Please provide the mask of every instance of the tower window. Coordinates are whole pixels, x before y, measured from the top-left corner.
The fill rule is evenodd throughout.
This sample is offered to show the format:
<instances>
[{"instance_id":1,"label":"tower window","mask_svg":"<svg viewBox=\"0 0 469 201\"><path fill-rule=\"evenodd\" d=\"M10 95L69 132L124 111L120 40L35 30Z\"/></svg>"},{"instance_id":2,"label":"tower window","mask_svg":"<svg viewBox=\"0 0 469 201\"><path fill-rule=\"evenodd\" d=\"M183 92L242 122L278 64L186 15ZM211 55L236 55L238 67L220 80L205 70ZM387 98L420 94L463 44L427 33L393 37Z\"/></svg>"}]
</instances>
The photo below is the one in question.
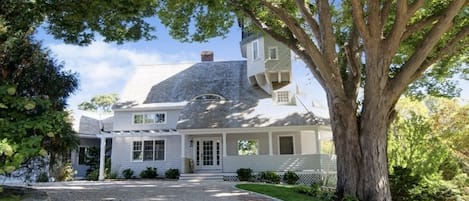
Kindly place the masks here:
<instances>
[{"instance_id":1,"label":"tower window","mask_svg":"<svg viewBox=\"0 0 469 201\"><path fill-rule=\"evenodd\" d=\"M289 92L287 91L278 91L277 94L277 102L280 103L288 103L289 101Z\"/></svg>"},{"instance_id":2,"label":"tower window","mask_svg":"<svg viewBox=\"0 0 469 201\"><path fill-rule=\"evenodd\" d=\"M259 47L257 39L256 41L253 41L252 46L253 60L255 60L259 59Z\"/></svg>"},{"instance_id":3,"label":"tower window","mask_svg":"<svg viewBox=\"0 0 469 201\"><path fill-rule=\"evenodd\" d=\"M277 47L269 47L269 55L268 59L273 60L277 60L278 58L278 54Z\"/></svg>"}]
</instances>

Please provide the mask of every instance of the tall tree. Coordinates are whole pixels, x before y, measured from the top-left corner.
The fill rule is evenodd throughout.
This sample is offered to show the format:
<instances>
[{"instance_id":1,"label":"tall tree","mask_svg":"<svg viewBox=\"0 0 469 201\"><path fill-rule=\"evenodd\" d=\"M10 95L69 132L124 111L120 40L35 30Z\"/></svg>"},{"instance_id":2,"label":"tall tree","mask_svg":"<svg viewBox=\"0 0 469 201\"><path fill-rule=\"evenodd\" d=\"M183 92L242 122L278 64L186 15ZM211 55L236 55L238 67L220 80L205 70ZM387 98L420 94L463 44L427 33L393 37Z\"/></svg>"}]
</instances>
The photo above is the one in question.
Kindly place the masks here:
<instances>
[{"instance_id":1,"label":"tall tree","mask_svg":"<svg viewBox=\"0 0 469 201\"><path fill-rule=\"evenodd\" d=\"M467 18L468 8L466 0L442 1L404 1L354 0L331 3L327 0L307 1L302 0L290 1L271 1L265 0L247 1L233 0L231 1L200 1L194 2L160 1L158 13L163 23L169 27L173 36L184 41L197 41L216 35L225 33L227 24L231 23L233 13L249 19L251 24L290 48L303 60L327 93L331 122L337 157L338 172L337 191L339 198L345 195L355 195L361 200L391 200L389 187L387 157L387 130L395 115L394 108L397 101L411 83L418 79L422 74L439 79L449 74L453 66L467 61L469 24ZM359 96L359 90L363 88L363 96Z\"/></svg>"},{"instance_id":2,"label":"tall tree","mask_svg":"<svg viewBox=\"0 0 469 201\"><path fill-rule=\"evenodd\" d=\"M111 94L106 94L93 96L90 101L85 101L79 104L78 107L81 110L88 111L101 112L108 113L112 112L111 108L114 103L116 103L119 99L118 94L113 93Z\"/></svg>"}]
</instances>

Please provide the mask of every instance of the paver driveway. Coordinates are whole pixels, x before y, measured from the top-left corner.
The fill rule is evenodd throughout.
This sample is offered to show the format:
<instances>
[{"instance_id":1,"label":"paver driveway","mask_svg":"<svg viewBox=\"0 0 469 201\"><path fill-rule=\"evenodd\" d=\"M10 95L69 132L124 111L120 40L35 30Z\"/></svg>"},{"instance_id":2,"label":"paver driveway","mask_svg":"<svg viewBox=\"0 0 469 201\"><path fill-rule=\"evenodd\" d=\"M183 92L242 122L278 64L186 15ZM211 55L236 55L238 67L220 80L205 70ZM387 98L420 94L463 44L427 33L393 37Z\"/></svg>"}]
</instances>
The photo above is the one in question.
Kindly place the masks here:
<instances>
[{"instance_id":1,"label":"paver driveway","mask_svg":"<svg viewBox=\"0 0 469 201\"><path fill-rule=\"evenodd\" d=\"M227 201L269 201L274 200L257 194L234 188L234 183L227 182L209 181L198 182L176 181L148 180L128 180L126 181L115 181L93 182L85 181L63 182L34 184L33 188L42 191L46 191L51 201L68 201L101 200L118 201L116 200L127 201L170 201L216 201L220 200Z\"/></svg>"}]
</instances>

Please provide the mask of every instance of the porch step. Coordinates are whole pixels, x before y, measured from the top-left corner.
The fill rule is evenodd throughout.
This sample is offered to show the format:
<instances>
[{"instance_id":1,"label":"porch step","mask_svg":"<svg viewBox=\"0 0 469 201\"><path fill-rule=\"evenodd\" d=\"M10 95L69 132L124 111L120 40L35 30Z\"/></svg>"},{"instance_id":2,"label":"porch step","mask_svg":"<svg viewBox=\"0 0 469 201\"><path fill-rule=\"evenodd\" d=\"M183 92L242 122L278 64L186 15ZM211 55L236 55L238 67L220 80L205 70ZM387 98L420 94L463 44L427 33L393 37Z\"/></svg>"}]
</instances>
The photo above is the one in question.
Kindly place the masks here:
<instances>
[{"instance_id":1,"label":"porch step","mask_svg":"<svg viewBox=\"0 0 469 201\"><path fill-rule=\"evenodd\" d=\"M194 173L190 174L182 174L180 175L179 180L192 182L207 181L223 181L223 178L224 174L222 173Z\"/></svg>"}]
</instances>

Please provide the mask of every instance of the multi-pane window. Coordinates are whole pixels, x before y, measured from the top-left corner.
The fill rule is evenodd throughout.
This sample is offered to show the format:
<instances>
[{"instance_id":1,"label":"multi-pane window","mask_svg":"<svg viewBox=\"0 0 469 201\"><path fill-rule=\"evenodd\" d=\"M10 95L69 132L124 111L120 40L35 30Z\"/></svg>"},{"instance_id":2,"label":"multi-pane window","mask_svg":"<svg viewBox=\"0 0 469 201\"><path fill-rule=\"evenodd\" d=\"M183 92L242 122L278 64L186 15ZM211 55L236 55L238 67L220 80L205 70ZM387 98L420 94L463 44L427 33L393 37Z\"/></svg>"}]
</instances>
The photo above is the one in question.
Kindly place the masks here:
<instances>
[{"instance_id":1,"label":"multi-pane window","mask_svg":"<svg viewBox=\"0 0 469 201\"><path fill-rule=\"evenodd\" d=\"M142 150L143 150L142 147L142 141L134 141L133 144L132 159L135 160L142 160L143 155Z\"/></svg>"},{"instance_id":2,"label":"multi-pane window","mask_svg":"<svg viewBox=\"0 0 469 201\"><path fill-rule=\"evenodd\" d=\"M161 112L159 113L150 113L138 114L134 114L133 119L134 124L162 124L166 123L166 113Z\"/></svg>"},{"instance_id":3,"label":"multi-pane window","mask_svg":"<svg viewBox=\"0 0 469 201\"><path fill-rule=\"evenodd\" d=\"M279 139L279 151L281 155L286 154L294 154L294 147L293 136L280 136Z\"/></svg>"},{"instance_id":4,"label":"multi-pane window","mask_svg":"<svg viewBox=\"0 0 469 201\"><path fill-rule=\"evenodd\" d=\"M289 92L287 91L278 91L277 94L277 102L280 103L288 103L289 101Z\"/></svg>"},{"instance_id":5,"label":"multi-pane window","mask_svg":"<svg viewBox=\"0 0 469 201\"><path fill-rule=\"evenodd\" d=\"M252 46L253 60L257 60L259 57L259 47L257 39L256 41L253 41Z\"/></svg>"},{"instance_id":6,"label":"multi-pane window","mask_svg":"<svg viewBox=\"0 0 469 201\"><path fill-rule=\"evenodd\" d=\"M80 165L84 165L86 163L86 159L88 152L88 147L79 147L78 158L78 164Z\"/></svg>"},{"instance_id":7,"label":"multi-pane window","mask_svg":"<svg viewBox=\"0 0 469 201\"><path fill-rule=\"evenodd\" d=\"M136 161L142 161L140 160L147 161L160 160L164 160L165 154L165 141L163 140L147 140L143 141L134 141L133 144L133 148L132 152L133 154L132 159Z\"/></svg>"},{"instance_id":8,"label":"multi-pane window","mask_svg":"<svg viewBox=\"0 0 469 201\"><path fill-rule=\"evenodd\" d=\"M277 47L269 47L268 52L269 53L268 56L269 56L268 59L273 60L277 60L278 58Z\"/></svg>"}]
</instances>

